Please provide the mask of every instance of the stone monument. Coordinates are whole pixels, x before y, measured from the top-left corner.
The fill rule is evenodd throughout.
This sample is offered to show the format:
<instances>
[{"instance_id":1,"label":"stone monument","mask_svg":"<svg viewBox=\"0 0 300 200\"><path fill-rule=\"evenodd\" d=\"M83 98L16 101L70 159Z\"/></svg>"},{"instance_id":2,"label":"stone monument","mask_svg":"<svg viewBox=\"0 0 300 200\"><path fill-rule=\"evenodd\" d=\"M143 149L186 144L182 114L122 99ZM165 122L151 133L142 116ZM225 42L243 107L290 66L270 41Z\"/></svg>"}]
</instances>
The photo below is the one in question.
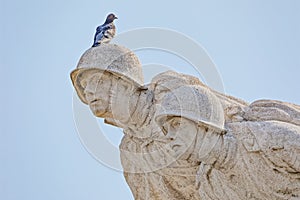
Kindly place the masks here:
<instances>
[{"instance_id":1,"label":"stone monument","mask_svg":"<svg viewBox=\"0 0 300 200\"><path fill-rule=\"evenodd\" d=\"M241 199L300 199L300 106L289 103L271 100L260 100L249 104L241 100L215 91L205 85L195 77L171 71L164 72L154 77L149 85L144 85L141 65L136 55L127 48L113 44L103 44L86 51L81 57L77 67L71 74L72 83L81 101L89 106L94 115L105 119L106 123L122 128L124 133L120 146L121 159L125 178L136 200L203 199L226 199L230 200Z\"/></svg>"}]
</instances>

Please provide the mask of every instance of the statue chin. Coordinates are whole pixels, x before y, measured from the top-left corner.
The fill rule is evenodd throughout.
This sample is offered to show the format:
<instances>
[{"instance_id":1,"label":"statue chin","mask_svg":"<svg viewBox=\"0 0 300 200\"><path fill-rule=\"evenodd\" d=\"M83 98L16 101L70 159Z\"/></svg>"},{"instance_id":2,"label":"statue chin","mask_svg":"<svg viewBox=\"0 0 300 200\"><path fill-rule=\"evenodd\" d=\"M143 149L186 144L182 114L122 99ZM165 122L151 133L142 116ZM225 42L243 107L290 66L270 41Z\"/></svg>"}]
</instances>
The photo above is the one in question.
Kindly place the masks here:
<instances>
[{"instance_id":1,"label":"statue chin","mask_svg":"<svg viewBox=\"0 0 300 200\"><path fill-rule=\"evenodd\" d=\"M94 111L93 114L97 117L103 118L107 117L106 114L106 112L97 110L98 111Z\"/></svg>"},{"instance_id":2,"label":"statue chin","mask_svg":"<svg viewBox=\"0 0 300 200\"><path fill-rule=\"evenodd\" d=\"M92 104L91 106L90 104L90 109L96 117L104 118L108 117L112 117L111 116L110 112L108 112L108 108L105 106Z\"/></svg>"}]
</instances>

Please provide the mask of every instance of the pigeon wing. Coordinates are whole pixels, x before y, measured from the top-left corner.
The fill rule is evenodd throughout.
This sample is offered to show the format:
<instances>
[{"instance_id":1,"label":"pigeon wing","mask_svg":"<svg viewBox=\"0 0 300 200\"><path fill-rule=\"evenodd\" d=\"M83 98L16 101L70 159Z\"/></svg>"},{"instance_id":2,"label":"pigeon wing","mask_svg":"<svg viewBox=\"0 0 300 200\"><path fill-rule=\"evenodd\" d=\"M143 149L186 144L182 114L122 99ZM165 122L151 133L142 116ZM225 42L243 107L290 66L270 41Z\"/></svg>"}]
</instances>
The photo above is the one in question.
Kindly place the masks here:
<instances>
[{"instance_id":1,"label":"pigeon wing","mask_svg":"<svg viewBox=\"0 0 300 200\"><path fill-rule=\"evenodd\" d=\"M99 25L96 29L96 32L94 36L94 44L103 37L103 25L100 26Z\"/></svg>"},{"instance_id":2,"label":"pigeon wing","mask_svg":"<svg viewBox=\"0 0 300 200\"><path fill-rule=\"evenodd\" d=\"M105 36L106 31L112 28L111 24L107 24L99 26L96 28L96 32L94 38L94 45Z\"/></svg>"}]
</instances>

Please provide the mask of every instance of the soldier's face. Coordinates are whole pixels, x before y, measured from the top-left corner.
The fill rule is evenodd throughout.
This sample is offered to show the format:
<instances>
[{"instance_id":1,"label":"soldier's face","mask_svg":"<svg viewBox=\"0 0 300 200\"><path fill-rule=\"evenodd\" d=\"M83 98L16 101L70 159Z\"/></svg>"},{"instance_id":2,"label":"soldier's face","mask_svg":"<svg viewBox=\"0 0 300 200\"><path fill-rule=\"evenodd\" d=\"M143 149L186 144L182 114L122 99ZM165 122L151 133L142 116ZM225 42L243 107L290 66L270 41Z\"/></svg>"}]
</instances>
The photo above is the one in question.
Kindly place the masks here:
<instances>
[{"instance_id":1,"label":"soldier's face","mask_svg":"<svg viewBox=\"0 0 300 200\"><path fill-rule=\"evenodd\" d=\"M189 156L193 150L194 145L197 132L197 124L192 121L185 118L184 118L173 116L169 117L167 117L163 119L162 126L162 130L166 136L166 137L169 141L168 143L170 147L174 152L176 157L177 158L185 156Z\"/></svg>"},{"instance_id":2,"label":"soldier's face","mask_svg":"<svg viewBox=\"0 0 300 200\"><path fill-rule=\"evenodd\" d=\"M110 100L111 96L110 94L112 85L112 81L111 74L106 72L100 73L100 72L92 75L88 78L87 83L87 84L84 91L86 99L90 108L95 116L100 117L110 117L109 107L110 105Z\"/></svg>"}]
</instances>

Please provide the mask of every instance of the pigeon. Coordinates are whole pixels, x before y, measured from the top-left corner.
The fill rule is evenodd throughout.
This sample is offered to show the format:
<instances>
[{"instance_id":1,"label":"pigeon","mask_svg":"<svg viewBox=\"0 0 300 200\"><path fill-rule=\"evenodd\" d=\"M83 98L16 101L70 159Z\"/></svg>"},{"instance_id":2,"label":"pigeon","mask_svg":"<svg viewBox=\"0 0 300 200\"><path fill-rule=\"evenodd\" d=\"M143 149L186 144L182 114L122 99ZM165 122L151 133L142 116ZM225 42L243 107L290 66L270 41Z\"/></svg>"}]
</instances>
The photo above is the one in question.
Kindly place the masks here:
<instances>
[{"instance_id":1,"label":"pigeon","mask_svg":"<svg viewBox=\"0 0 300 200\"><path fill-rule=\"evenodd\" d=\"M119 19L113 14L109 14L106 19L106 20L103 25L101 25L96 28L96 32L94 38L94 42L92 46L93 47L95 47L101 44L102 43L109 43L112 38L114 37L116 30L115 26L113 22L115 19Z\"/></svg>"}]
</instances>

